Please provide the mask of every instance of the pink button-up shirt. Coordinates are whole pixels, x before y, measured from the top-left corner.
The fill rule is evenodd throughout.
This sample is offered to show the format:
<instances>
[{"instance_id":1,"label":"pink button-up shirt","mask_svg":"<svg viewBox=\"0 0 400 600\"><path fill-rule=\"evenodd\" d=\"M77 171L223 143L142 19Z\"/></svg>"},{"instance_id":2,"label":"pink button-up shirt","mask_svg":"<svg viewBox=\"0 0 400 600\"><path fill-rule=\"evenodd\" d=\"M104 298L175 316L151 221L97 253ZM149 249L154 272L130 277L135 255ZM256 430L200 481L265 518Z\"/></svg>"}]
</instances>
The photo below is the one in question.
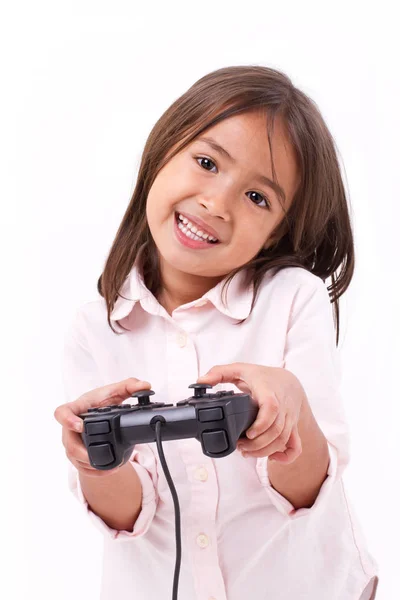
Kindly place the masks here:
<instances>
[{"instance_id":1,"label":"pink button-up shirt","mask_svg":"<svg viewBox=\"0 0 400 600\"><path fill-rule=\"evenodd\" d=\"M73 401L86 391L133 376L150 382L156 394L151 400L173 404L192 395L189 385L216 364L245 362L288 369L298 377L306 393L314 415L328 442L330 461L328 475L313 506L296 510L269 482L267 458L243 458L238 450L226 457L215 460L204 455L196 438L163 442L167 463L177 491L181 510L182 556L179 584L179 599L184 600L355 600L372 598L371 592L362 593L378 571L375 561L368 551L359 525L344 488L342 474L349 460L348 433L339 392L340 364L335 339L333 315L327 290L321 279L304 269L293 267L265 276L251 316L241 326L234 323L250 314L252 289L244 289L242 273L237 275L228 288L227 307L220 301L221 282L197 300L178 307L170 316L145 286L136 265L125 280L121 293L111 316L130 330L117 337L108 326L104 298L86 303L78 311L65 337L64 378L67 401ZM70 464L70 487L94 523L104 534L104 556L101 599L167 600L171 598L176 552L175 543L174 504L154 443L135 445L130 462L141 480L143 492L142 508L132 531L118 531L109 527L90 510L80 487L76 469ZM241 391L231 383L213 387Z\"/></svg>"}]
</instances>

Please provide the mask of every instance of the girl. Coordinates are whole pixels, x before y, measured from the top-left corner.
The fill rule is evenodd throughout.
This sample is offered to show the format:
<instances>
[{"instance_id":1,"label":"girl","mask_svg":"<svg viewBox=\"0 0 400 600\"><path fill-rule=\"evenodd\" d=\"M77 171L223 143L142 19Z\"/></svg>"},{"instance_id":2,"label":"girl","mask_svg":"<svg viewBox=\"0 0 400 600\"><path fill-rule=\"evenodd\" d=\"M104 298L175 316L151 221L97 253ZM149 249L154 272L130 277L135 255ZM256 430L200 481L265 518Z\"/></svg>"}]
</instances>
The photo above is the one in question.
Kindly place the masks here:
<instances>
[{"instance_id":1,"label":"girl","mask_svg":"<svg viewBox=\"0 0 400 600\"><path fill-rule=\"evenodd\" d=\"M184 600L300 600L368 600L376 596L377 564L370 555L343 486L342 473L349 461L348 432L340 397L339 330L338 300L350 285L354 269L354 245L347 201L333 140L315 104L281 72L260 66L235 66L217 70L201 78L163 114L151 132L144 149L136 186L98 282L99 299L81 306L66 336L64 374L67 402L54 412L63 429L63 442L71 464L69 485L96 525L104 532L105 548L101 598L170 599L175 559L175 523L172 497L159 460L156 443L136 445L128 463L109 472L92 469L80 435L82 421L77 416L91 407L121 403L137 390L150 387L156 392L153 401L175 403L192 395L187 386L196 381L251 394L259 404L258 417L232 454L219 460L205 456L197 439L164 442L165 455L181 505L182 557L178 595Z\"/></svg>"}]
</instances>

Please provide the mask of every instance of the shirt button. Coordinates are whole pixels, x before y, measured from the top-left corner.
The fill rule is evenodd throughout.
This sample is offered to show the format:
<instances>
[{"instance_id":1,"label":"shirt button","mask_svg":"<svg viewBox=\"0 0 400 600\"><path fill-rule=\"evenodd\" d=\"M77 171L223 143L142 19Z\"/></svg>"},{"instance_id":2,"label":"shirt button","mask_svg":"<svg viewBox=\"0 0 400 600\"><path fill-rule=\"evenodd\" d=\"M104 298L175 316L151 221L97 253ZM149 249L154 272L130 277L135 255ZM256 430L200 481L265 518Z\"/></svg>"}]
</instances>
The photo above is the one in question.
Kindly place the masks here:
<instances>
[{"instance_id":1,"label":"shirt button","mask_svg":"<svg viewBox=\"0 0 400 600\"><path fill-rule=\"evenodd\" d=\"M196 469L195 475L196 479L202 481L206 481L208 478L208 474L207 470L203 467Z\"/></svg>"},{"instance_id":2,"label":"shirt button","mask_svg":"<svg viewBox=\"0 0 400 600\"><path fill-rule=\"evenodd\" d=\"M197 538L197 543L201 548L205 548L208 546L209 542L207 535L203 534L200 534Z\"/></svg>"},{"instance_id":3,"label":"shirt button","mask_svg":"<svg viewBox=\"0 0 400 600\"><path fill-rule=\"evenodd\" d=\"M182 348L183 347L186 345L187 340L187 336L185 332L179 332L176 337L176 339L178 346Z\"/></svg>"}]
</instances>

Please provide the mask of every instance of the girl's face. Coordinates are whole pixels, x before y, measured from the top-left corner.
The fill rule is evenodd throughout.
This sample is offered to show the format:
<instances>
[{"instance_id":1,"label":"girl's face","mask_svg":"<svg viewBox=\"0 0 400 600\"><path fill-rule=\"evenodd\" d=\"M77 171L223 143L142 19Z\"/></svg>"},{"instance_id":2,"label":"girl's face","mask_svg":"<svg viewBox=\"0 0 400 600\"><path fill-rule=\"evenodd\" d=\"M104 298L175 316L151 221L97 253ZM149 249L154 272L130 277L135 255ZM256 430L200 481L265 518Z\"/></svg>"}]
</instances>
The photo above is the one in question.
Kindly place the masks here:
<instances>
[{"instance_id":1,"label":"girl's face","mask_svg":"<svg viewBox=\"0 0 400 600\"><path fill-rule=\"evenodd\" d=\"M279 200L279 193L265 178L272 180L272 169L266 127L265 113L248 113L228 118L209 129L168 162L158 174L148 194L146 211L149 227L159 253L162 279L188 280L207 290L212 287L232 270L250 261L268 242L271 233L284 216ZM272 145L277 180L286 198L284 206L288 210L298 183L298 174L294 152L289 142L281 122L276 117ZM206 242L203 236L208 233L219 240L215 243ZM192 232L190 240L181 229L189 226ZM197 234L194 238L193 226Z\"/></svg>"}]
</instances>

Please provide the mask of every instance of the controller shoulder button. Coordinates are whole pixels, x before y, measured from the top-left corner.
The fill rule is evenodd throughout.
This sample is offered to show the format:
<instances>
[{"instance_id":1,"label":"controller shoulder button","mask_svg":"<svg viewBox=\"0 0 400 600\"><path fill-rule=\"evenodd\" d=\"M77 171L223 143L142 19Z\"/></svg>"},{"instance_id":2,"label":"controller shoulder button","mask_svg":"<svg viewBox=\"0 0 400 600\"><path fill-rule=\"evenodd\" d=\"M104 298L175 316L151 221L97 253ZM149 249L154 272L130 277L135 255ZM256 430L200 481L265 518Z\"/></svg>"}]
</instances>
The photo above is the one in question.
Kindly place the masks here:
<instances>
[{"instance_id":1,"label":"controller shoulder button","mask_svg":"<svg viewBox=\"0 0 400 600\"><path fill-rule=\"evenodd\" d=\"M204 446L209 453L216 454L221 453L225 451L229 448L229 444L227 435L225 430L219 430L215 431L203 432L202 437Z\"/></svg>"},{"instance_id":2,"label":"controller shoulder button","mask_svg":"<svg viewBox=\"0 0 400 600\"><path fill-rule=\"evenodd\" d=\"M204 422L217 421L223 419L223 409L220 407L216 407L212 408L206 408L198 409L198 415L200 422Z\"/></svg>"},{"instance_id":3,"label":"controller shoulder button","mask_svg":"<svg viewBox=\"0 0 400 600\"><path fill-rule=\"evenodd\" d=\"M106 434L110 432L110 423L107 421L97 421L93 422L89 422L85 423L85 430L87 435L93 435Z\"/></svg>"},{"instance_id":4,"label":"controller shoulder button","mask_svg":"<svg viewBox=\"0 0 400 600\"><path fill-rule=\"evenodd\" d=\"M115 459L114 453L112 447L110 443L100 443L95 444L90 444L89 449L90 457L92 461L94 466L106 466L112 463Z\"/></svg>"}]
</instances>

